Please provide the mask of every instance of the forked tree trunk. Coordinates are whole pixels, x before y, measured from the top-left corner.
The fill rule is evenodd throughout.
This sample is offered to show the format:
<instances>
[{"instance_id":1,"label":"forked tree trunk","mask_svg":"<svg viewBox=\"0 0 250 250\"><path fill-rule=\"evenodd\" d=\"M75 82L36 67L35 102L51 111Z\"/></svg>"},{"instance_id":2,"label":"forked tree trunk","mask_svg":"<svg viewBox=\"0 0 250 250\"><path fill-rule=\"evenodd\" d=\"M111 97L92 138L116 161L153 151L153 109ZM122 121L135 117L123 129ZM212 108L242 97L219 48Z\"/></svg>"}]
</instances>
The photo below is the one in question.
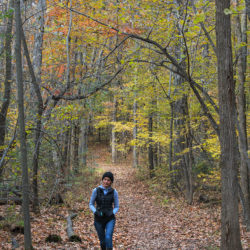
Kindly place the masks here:
<instances>
[{"instance_id":1,"label":"forked tree trunk","mask_svg":"<svg viewBox=\"0 0 250 250\"><path fill-rule=\"evenodd\" d=\"M235 123L236 114L235 91L235 83L233 77L232 47L231 42L231 24L230 15L225 14L224 10L230 8L230 0L216 0L216 39L217 49L218 71L218 86L219 104L220 126L220 137L219 135L221 150L221 157L220 161L221 169L222 191L221 229L221 249L226 250L238 250L242 249L240 237L238 201L238 184L237 173L238 169L237 154L237 143Z\"/></svg>"}]
</instances>

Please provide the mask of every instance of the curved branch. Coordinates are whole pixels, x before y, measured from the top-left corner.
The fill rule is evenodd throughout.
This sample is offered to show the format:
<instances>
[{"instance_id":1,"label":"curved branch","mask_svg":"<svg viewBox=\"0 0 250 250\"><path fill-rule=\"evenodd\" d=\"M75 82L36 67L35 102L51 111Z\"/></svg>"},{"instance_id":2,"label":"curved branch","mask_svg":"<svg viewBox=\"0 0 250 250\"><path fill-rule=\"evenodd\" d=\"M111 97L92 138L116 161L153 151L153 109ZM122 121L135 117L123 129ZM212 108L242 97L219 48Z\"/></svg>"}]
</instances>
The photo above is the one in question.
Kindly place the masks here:
<instances>
[{"instance_id":1,"label":"curved branch","mask_svg":"<svg viewBox=\"0 0 250 250\"><path fill-rule=\"evenodd\" d=\"M122 69L118 70L114 76L106 82L101 85L97 87L92 91L91 91L85 95L69 96L65 96L61 95L55 96L53 94L52 98L53 100L58 101L61 99L66 100L72 101L75 100L85 99L91 96L96 93L100 90L102 89L114 80L119 73L123 71L124 68L120 68Z\"/></svg>"}]
</instances>

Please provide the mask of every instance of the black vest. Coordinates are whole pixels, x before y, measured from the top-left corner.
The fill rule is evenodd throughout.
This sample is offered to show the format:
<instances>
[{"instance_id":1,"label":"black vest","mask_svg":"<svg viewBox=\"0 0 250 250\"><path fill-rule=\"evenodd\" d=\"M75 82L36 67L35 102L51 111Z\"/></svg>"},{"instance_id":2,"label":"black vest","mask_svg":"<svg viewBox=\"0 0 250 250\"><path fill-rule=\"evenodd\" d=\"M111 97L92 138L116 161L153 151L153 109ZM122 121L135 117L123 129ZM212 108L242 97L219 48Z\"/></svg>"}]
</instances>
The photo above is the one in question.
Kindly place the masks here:
<instances>
[{"instance_id":1,"label":"black vest","mask_svg":"<svg viewBox=\"0 0 250 250\"><path fill-rule=\"evenodd\" d=\"M112 187L105 196L102 188L98 187L97 190L97 195L95 201L97 205L96 208L97 211L102 212L102 216L99 216L95 215L95 220L102 222L107 222L114 218L113 210L114 196L114 190Z\"/></svg>"}]
</instances>

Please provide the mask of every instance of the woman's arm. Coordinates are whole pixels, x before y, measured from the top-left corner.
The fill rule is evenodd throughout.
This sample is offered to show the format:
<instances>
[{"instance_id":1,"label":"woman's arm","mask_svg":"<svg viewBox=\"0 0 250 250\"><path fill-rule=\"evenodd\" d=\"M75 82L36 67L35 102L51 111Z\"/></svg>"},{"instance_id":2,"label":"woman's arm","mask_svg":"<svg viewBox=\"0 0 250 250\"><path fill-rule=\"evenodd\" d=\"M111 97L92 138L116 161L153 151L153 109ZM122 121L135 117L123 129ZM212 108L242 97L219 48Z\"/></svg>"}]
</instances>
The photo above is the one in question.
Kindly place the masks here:
<instances>
[{"instance_id":1,"label":"woman's arm","mask_svg":"<svg viewBox=\"0 0 250 250\"><path fill-rule=\"evenodd\" d=\"M96 188L95 188L92 193L89 204L89 207L94 214L96 211L95 204L95 200L97 195L97 191Z\"/></svg>"},{"instance_id":2,"label":"woman's arm","mask_svg":"<svg viewBox=\"0 0 250 250\"><path fill-rule=\"evenodd\" d=\"M119 208L119 202L118 193L115 189L114 192L114 205L113 214L116 214L118 212Z\"/></svg>"}]
</instances>

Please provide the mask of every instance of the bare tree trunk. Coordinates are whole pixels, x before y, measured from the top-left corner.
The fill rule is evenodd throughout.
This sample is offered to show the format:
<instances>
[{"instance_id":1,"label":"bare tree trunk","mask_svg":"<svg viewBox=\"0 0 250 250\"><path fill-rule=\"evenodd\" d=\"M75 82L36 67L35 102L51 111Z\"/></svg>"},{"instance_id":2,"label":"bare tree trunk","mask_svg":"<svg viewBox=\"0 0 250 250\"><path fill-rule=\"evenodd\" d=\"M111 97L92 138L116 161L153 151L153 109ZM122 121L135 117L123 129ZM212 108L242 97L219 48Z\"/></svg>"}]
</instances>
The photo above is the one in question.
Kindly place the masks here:
<instances>
[{"instance_id":1,"label":"bare tree trunk","mask_svg":"<svg viewBox=\"0 0 250 250\"><path fill-rule=\"evenodd\" d=\"M239 81L238 85L237 106L238 110L239 124L238 128L239 132L238 140L241 162L240 166L241 186L244 197L245 203L244 212L245 210L244 217L244 221L247 227L248 231L250 230L250 171L248 167L249 161L247 151L248 153L248 147L246 127L246 102L245 89L246 77L245 79L247 60L247 46L240 47L242 43L247 44L247 37L246 33L247 29L247 19L246 12L242 15L242 23L239 14L236 18L237 28L236 26L238 42L240 46L239 52L238 67L238 81ZM237 0L237 5L240 2Z\"/></svg>"},{"instance_id":2,"label":"bare tree trunk","mask_svg":"<svg viewBox=\"0 0 250 250\"><path fill-rule=\"evenodd\" d=\"M248 20L250 20L250 0L245 0L246 4L246 13L247 11Z\"/></svg>"},{"instance_id":3,"label":"bare tree trunk","mask_svg":"<svg viewBox=\"0 0 250 250\"><path fill-rule=\"evenodd\" d=\"M117 159L117 155L116 142L116 133L114 128L114 124L112 127L111 136L111 151L112 159L112 163L116 163ZM113 122L116 122L117 113L117 109L118 103L116 99L117 98L114 98L113 109L113 116L112 118Z\"/></svg>"},{"instance_id":4,"label":"bare tree trunk","mask_svg":"<svg viewBox=\"0 0 250 250\"><path fill-rule=\"evenodd\" d=\"M37 29L35 33L34 41L33 60L34 73L35 73L38 84L42 83L41 82L41 76L42 56L43 43L44 27L44 22L45 22L44 18L46 6L46 0L39 0L38 3L37 9L38 11L36 15L37 16L36 21L36 27Z\"/></svg>"},{"instance_id":5,"label":"bare tree trunk","mask_svg":"<svg viewBox=\"0 0 250 250\"><path fill-rule=\"evenodd\" d=\"M68 169L71 170L71 162L72 148L72 144L71 146L72 142L72 122L70 121L69 133L68 138L68 144L67 142L68 146L68 149L67 162Z\"/></svg>"},{"instance_id":6,"label":"bare tree trunk","mask_svg":"<svg viewBox=\"0 0 250 250\"><path fill-rule=\"evenodd\" d=\"M83 117L81 124L81 140L80 138L81 144L80 148L81 162L82 166L85 167L87 166L87 160L88 142L88 118L86 113Z\"/></svg>"},{"instance_id":7,"label":"bare tree trunk","mask_svg":"<svg viewBox=\"0 0 250 250\"><path fill-rule=\"evenodd\" d=\"M78 120L74 126L73 130L74 138L74 148L73 157L74 161L73 163L74 173L78 173L79 169L79 143L80 129L79 122Z\"/></svg>"},{"instance_id":8,"label":"bare tree trunk","mask_svg":"<svg viewBox=\"0 0 250 250\"><path fill-rule=\"evenodd\" d=\"M133 133L133 139L135 143L134 142L133 149L133 167L136 168L138 167L138 158L137 141L137 132L138 128L137 123L137 102L135 98L133 105L133 118L134 122Z\"/></svg>"},{"instance_id":9,"label":"bare tree trunk","mask_svg":"<svg viewBox=\"0 0 250 250\"><path fill-rule=\"evenodd\" d=\"M40 89L41 79L42 57L43 38L44 32L44 17L46 5L46 0L38 0L38 10L39 10L36 21L37 27L38 29L35 34L35 41L33 55L34 78L36 78L36 86L34 86L37 97L37 115L36 128L34 140L35 150L34 150L32 166L33 170L32 184L33 190L33 211L38 214L39 210L39 201L38 176L39 162L40 146L42 138L42 130L41 132L42 125L42 115L44 110L43 107L43 102Z\"/></svg>"},{"instance_id":10,"label":"bare tree trunk","mask_svg":"<svg viewBox=\"0 0 250 250\"><path fill-rule=\"evenodd\" d=\"M171 71L170 70L169 83L169 90L167 95L166 93L166 97L170 100L170 113L171 111L170 120L170 124L169 135L170 139L169 146L169 154L168 161L170 174L171 180L170 179L171 187L174 187L175 179L175 178L173 170L173 134L174 116L174 104L172 100L171 99L171 93L172 79L172 75L173 75Z\"/></svg>"},{"instance_id":11,"label":"bare tree trunk","mask_svg":"<svg viewBox=\"0 0 250 250\"><path fill-rule=\"evenodd\" d=\"M69 144L70 128L67 128L65 132L64 132L62 136L63 138L62 153L63 151L63 173L64 177L66 177L68 173L69 168L68 163L68 159L69 149L68 144Z\"/></svg>"},{"instance_id":12,"label":"bare tree trunk","mask_svg":"<svg viewBox=\"0 0 250 250\"><path fill-rule=\"evenodd\" d=\"M176 133L175 137L174 146L174 169L177 171L182 171L184 179L185 191L185 198L190 205L192 202L193 193L192 172L192 154L191 145L192 147L190 132L187 128L188 113L187 96L183 95L182 97L175 101L174 106L174 110L175 120L174 125ZM179 179L178 176L179 174L175 173L176 181ZM184 152L187 148L189 152L185 153ZM179 77L175 80L178 81Z\"/></svg>"},{"instance_id":13,"label":"bare tree trunk","mask_svg":"<svg viewBox=\"0 0 250 250\"><path fill-rule=\"evenodd\" d=\"M33 182L33 209L35 213L39 213L39 208L38 187L38 165L41 140L41 136L42 132L41 130L42 124L41 120L44 109L43 106L43 101L41 93L40 86L35 75L29 54L28 47L26 41L25 35L23 29L21 30L22 34L22 39L23 43L24 51L28 65L30 74L31 75L32 83L35 93L37 97L37 104L36 125L35 136L34 141L35 147L33 155L32 168L33 166L33 178L32 176ZM39 78L41 82L41 76L37 77ZM41 66L41 61L40 63L40 68Z\"/></svg>"},{"instance_id":14,"label":"bare tree trunk","mask_svg":"<svg viewBox=\"0 0 250 250\"><path fill-rule=\"evenodd\" d=\"M149 144L148 149L148 161L150 173L150 178L153 178L154 176L154 153L152 137L153 131L153 112L150 112L148 120L148 125L149 137L148 146Z\"/></svg>"},{"instance_id":15,"label":"bare tree trunk","mask_svg":"<svg viewBox=\"0 0 250 250\"><path fill-rule=\"evenodd\" d=\"M29 180L28 176L27 155L26 139L25 136L26 134L25 129L24 106L24 101L23 82L22 75L21 40L21 31L22 27L20 5L20 0L15 0L15 10L16 32L16 45L15 49L16 59L16 75L17 79L18 97L19 125L20 149L21 153L22 175L22 181L23 199L22 206L24 221L24 241L25 249L28 250L32 249L31 232L30 222L29 203Z\"/></svg>"},{"instance_id":16,"label":"bare tree trunk","mask_svg":"<svg viewBox=\"0 0 250 250\"><path fill-rule=\"evenodd\" d=\"M11 12L10 15L8 19L6 32L5 35L5 73L4 90L4 94L3 101L0 112L0 157L1 159L4 151L3 147L5 142L6 126L6 119L9 105L10 101L11 86L12 78L12 54L11 56L12 50L12 33L13 19L13 15ZM12 9L14 6L14 1L12 0L10 2L9 9Z\"/></svg>"},{"instance_id":17,"label":"bare tree trunk","mask_svg":"<svg viewBox=\"0 0 250 250\"><path fill-rule=\"evenodd\" d=\"M189 149L187 153L183 156L185 156L185 167L187 168L186 171L186 195L188 203L188 204L192 204L193 200L193 178L192 169L194 161L193 155L192 144L192 134L189 119L185 122L187 123L186 140L186 148L188 148ZM187 106L188 108L188 105Z\"/></svg>"},{"instance_id":18,"label":"bare tree trunk","mask_svg":"<svg viewBox=\"0 0 250 250\"><path fill-rule=\"evenodd\" d=\"M218 71L218 85L219 103L220 125L220 137L219 135L221 150L221 158L220 162L221 168L222 190L222 200L221 223L221 249L230 250L238 250L242 249L240 237L238 201L238 185L237 172L238 168L237 155L237 143L235 123L236 114L235 91L235 83L233 77L232 47L231 42L231 24L230 15L225 15L224 10L230 8L230 0L216 0L216 37L217 49Z\"/></svg>"},{"instance_id":19,"label":"bare tree trunk","mask_svg":"<svg viewBox=\"0 0 250 250\"><path fill-rule=\"evenodd\" d=\"M169 150L169 160L168 158L169 164L169 171L171 172L170 177L171 175L171 185L173 188L175 181L173 170L173 164L172 166L173 160L173 128L174 114L174 110L173 103L171 100L170 106L171 110L170 125L170 132L169 130L170 135Z\"/></svg>"}]
</instances>

